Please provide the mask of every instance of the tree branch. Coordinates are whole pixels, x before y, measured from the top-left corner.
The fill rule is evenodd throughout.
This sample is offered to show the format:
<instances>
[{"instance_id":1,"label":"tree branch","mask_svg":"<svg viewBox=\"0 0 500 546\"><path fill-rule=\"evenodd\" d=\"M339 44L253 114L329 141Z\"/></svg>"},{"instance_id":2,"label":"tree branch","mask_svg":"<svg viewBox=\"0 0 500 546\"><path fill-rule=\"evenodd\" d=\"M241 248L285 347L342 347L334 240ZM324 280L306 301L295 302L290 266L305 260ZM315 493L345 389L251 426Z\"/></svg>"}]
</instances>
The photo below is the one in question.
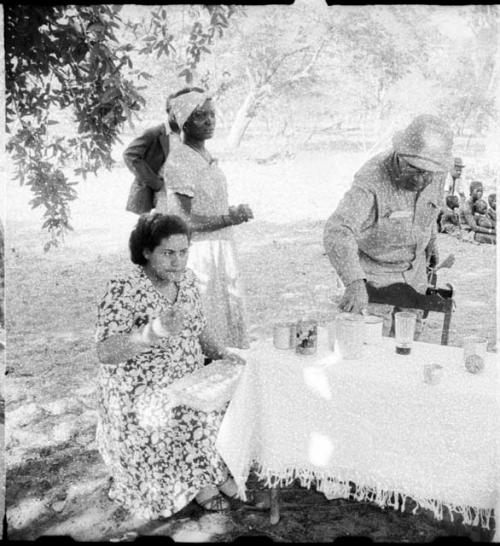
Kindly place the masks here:
<instances>
[{"instance_id":1,"label":"tree branch","mask_svg":"<svg viewBox=\"0 0 500 546\"><path fill-rule=\"evenodd\" d=\"M315 64L318 58L320 53L324 47L327 42L327 40L325 37L315 52L314 52L310 61L304 68L298 71L290 77L289 82L296 81L304 77L309 76L309 73Z\"/></svg>"},{"instance_id":2,"label":"tree branch","mask_svg":"<svg viewBox=\"0 0 500 546\"><path fill-rule=\"evenodd\" d=\"M281 57L274 65L269 74L267 74L262 83L265 84L269 83L269 82L280 67L286 59L310 48L310 46L305 46L299 49L283 54Z\"/></svg>"}]
</instances>

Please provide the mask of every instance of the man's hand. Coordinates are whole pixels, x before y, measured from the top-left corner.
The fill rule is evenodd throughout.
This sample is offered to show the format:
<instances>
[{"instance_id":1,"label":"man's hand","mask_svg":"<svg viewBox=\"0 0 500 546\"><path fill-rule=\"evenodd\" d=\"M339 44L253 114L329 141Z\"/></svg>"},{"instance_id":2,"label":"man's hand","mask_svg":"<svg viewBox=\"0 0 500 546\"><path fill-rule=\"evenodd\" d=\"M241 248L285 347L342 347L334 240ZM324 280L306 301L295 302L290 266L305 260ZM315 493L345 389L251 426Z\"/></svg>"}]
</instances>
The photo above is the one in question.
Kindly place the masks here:
<instances>
[{"instance_id":1,"label":"man's hand","mask_svg":"<svg viewBox=\"0 0 500 546\"><path fill-rule=\"evenodd\" d=\"M359 313L367 309L368 301L368 294L366 288L364 279L359 279L350 283L346 288L339 305L339 309L344 312Z\"/></svg>"},{"instance_id":2,"label":"man's hand","mask_svg":"<svg viewBox=\"0 0 500 546\"><path fill-rule=\"evenodd\" d=\"M429 256L428 265L429 268L434 269L435 269L438 263L439 258L436 252L435 252Z\"/></svg>"}]
</instances>

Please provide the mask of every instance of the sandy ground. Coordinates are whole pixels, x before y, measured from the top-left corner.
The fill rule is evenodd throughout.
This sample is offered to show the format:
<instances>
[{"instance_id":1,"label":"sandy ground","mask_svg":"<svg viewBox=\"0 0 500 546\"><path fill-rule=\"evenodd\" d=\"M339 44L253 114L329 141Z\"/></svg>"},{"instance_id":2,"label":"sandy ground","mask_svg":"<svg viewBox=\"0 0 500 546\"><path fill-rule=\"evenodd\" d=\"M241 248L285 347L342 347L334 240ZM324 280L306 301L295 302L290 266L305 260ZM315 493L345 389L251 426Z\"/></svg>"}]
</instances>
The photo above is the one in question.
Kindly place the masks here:
<instances>
[{"instance_id":1,"label":"sandy ground","mask_svg":"<svg viewBox=\"0 0 500 546\"><path fill-rule=\"evenodd\" d=\"M168 520L152 522L139 521L107 499L108 477L94 443L96 415L94 380L97 364L93 348L95 306L102 294L107 279L129 268L126 246L128 234L137 217L122 211L131 177L122 167L112 173L91 181L83 188L73 211L75 232L68 235L65 245L44 255L41 249L44 238L38 230L38 214L26 208L27 193L12 186L8 194L10 206L7 236L7 281L8 343L6 409L7 506L10 538L32 540L43 535L70 535L77 540L132 540L137 534L171 536L177 541L229 541L239 536L266 536L277 541L329 541L341 536L363 535L377 541L422 542L449 535L466 536L476 541L491 539L492 531L462 525L459 521L437 521L423 510L413 516L411 507L402 513L363 503L341 500L327 501L322 495L295 485L282 493L282 520L275 526L270 526L266 508L267 494L253 476L248 485L258 492L259 509L250 509L237 502L228 514L209 514L192 504ZM322 226L349 182L360 158L347 154L342 160L326 157L265 166L242 162L223 165L230 180L231 202L250 202L257 218L237 231L241 268L246 284L251 334L255 340L268 335L273 320L293 317L302 310L324 320L330 317L341 292L321 245ZM458 259L454 268L442 272L440 283L452 282L457 292L457 306L451 325L450 344L459 346L464 335L478 332L489 339L489 349L496 349L495 298L496 248L463 243L443 235L439 240L442 257L453 251ZM423 340L439 343L440 315L430 317ZM341 172L332 182L329 172Z\"/></svg>"}]
</instances>

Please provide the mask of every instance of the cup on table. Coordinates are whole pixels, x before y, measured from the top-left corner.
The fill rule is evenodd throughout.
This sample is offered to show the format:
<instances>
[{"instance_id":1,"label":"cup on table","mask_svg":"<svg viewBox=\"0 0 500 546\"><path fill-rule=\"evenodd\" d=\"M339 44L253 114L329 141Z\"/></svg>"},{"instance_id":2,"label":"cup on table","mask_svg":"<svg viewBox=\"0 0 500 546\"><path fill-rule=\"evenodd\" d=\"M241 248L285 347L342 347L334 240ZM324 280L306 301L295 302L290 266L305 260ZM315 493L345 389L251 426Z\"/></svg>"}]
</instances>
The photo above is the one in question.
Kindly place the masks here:
<instances>
[{"instance_id":1,"label":"cup on table","mask_svg":"<svg viewBox=\"0 0 500 546\"><path fill-rule=\"evenodd\" d=\"M336 339L336 335L335 320L331 321L326 324L327 334L327 339L328 349L333 352L335 351Z\"/></svg>"},{"instance_id":2,"label":"cup on table","mask_svg":"<svg viewBox=\"0 0 500 546\"><path fill-rule=\"evenodd\" d=\"M275 348L286 350L289 349L293 349L295 346L296 334L296 324L292 322L280 322L274 324L273 331L273 344Z\"/></svg>"},{"instance_id":3,"label":"cup on table","mask_svg":"<svg viewBox=\"0 0 500 546\"><path fill-rule=\"evenodd\" d=\"M380 341L382 337L383 325L383 318L375 315L365 315L364 319L365 327L365 336L364 343L376 345Z\"/></svg>"},{"instance_id":4,"label":"cup on table","mask_svg":"<svg viewBox=\"0 0 500 546\"><path fill-rule=\"evenodd\" d=\"M336 345L337 345L340 355L344 359L358 359L363 357L364 351L365 327L364 319L361 315L348 313L341 313L336 317L335 324Z\"/></svg>"},{"instance_id":5,"label":"cup on table","mask_svg":"<svg viewBox=\"0 0 500 546\"><path fill-rule=\"evenodd\" d=\"M473 374L480 373L484 368L487 349L487 339L476 336L466 336L463 341L463 359L466 370Z\"/></svg>"},{"instance_id":6,"label":"cup on table","mask_svg":"<svg viewBox=\"0 0 500 546\"><path fill-rule=\"evenodd\" d=\"M317 350L318 336L318 322L315 320L310 319L306 320L299 320L296 325L296 340L295 349L297 354L308 355L315 354Z\"/></svg>"},{"instance_id":7,"label":"cup on table","mask_svg":"<svg viewBox=\"0 0 500 546\"><path fill-rule=\"evenodd\" d=\"M443 366L436 364L430 364L424 366L424 382L428 384L434 385L440 382L443 374Z\"/></svg>"},{"instance_id":8,"label":"cup on table","mask_svg":"<svg viewBox=\"0 0 500 546\"><path fill-rule=\"evenodd\" d=\"M396 350L397 354L407 355L411 353L411 349L413 341L416 325L416 319L417 317L415 313L403 311L395 313L395 328Z\"/></svg>"}]
</instances>

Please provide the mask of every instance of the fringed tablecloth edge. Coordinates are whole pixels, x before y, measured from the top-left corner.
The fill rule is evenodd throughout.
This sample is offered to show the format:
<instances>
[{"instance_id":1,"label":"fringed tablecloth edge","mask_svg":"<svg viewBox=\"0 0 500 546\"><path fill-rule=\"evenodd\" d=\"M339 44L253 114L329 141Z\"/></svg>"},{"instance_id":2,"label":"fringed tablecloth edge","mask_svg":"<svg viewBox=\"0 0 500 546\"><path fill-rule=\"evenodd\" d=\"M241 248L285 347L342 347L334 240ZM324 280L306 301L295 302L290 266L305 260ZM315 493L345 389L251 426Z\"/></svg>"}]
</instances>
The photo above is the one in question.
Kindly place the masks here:
<instances>
[{"instance_id":1,"label":"fringed tablecloth edge","mask_svg":"<svg viewBox=\"0 0 500 546\"><path fill-rule=\"evenodd\" d=\"M419 509L426 509L431 511L439 522L443 519L443 512L445 508L449 511L451 521L453 521L453 513L461 515L463 519L462 524L476 526L480 524L482 528L490 530L491 519L497 519L493 514L494 508L481 508L445 502L434 499L422 498L408 495L398 491L381 487L372 487L354 484L356 490L351 493L350 480L343 480L323 475L318 472L307 469L286 468L278 474L274 471L266 470L259 463L255 462L250 466L260 481L264 481L264 487L288 486L298 478L302 487L311 488L312 483L316 482L316 490L324 494L328 499L339 498L348 498L351 494L356 501L367 501L375 504L381 508L391 507L396 510L404 511L407 497L417 503L412 512L416 514ZM239 486L239 496L246 500L244 487Z\"/></svg>"}]
</instances>

